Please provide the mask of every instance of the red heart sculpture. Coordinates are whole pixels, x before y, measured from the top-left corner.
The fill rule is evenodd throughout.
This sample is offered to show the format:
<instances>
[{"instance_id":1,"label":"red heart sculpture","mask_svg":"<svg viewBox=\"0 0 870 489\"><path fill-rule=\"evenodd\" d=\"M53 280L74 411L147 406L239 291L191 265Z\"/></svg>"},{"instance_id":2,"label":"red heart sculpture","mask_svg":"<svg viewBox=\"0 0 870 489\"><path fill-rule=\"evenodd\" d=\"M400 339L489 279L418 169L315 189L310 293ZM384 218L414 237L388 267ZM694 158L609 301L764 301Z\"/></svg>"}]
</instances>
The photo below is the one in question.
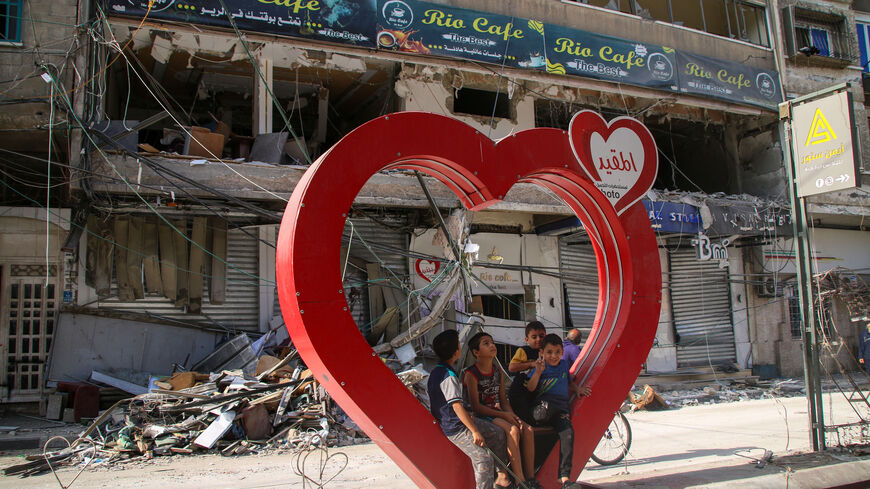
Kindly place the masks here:
<instances>
[{"instance_id":1,"label":"red heart sculpture","mask_svg":"<svg viewBox=\"0 0 870 489\"><path fill-rule=\"evenodd\" d=\"M573 369L575 381L591 385L594 394L572 405L575 440L573 477L578 475L637 376L652 344L659 317L661 279L657 244L643 205L630 206L620 217L605 196L581 172L564 130L542 128L519 132L497 144L462 122L436 114L404 112L377 118L352 131L315 162L301 179L290 199L280 228L276 260L279 298L289 333L303 360L337 403L421 488L474 488L470 460L444 436L431 415L411 394L366 343L348 309L340 276L340 243L348 208L370 176L383 169L413 168L436 178L452 189L468 209L480 210L502 199L514 183L533 182L558 194L574 210L592 239L599 266L599 306L594 328ZM556 448L537 477L547 489L557 487Z\"/></svg>"},{"instance_id":2,"label":"red heart sculpture","mask_svg":"<svg viewBox=\"0 0 870 489\"><path fill-rule=\"evenodd\" d=\"M570 137L572 150L586 172L613 204L619 214L636 202L652 187L656 177L658 166L658 156L655 142L647 127L635 119L628 117L617 117L608 123L596 112L586 110L576 113L569 126Z\"/></svg>"},{"instance_id":3,"label":"red heart sculpture","mask_svg":"<svg viewBox=\"0 0 870 489\"><path fill-rule=\"evenodd\" d=\"M431 282L430 276L434 277L437 273L441 266L441 262L436 260L417 259L415 262L415 269L418 275L422 278L429 282ZM424 265L427 269L423 270Z\"/></svg>"}]
</instances>

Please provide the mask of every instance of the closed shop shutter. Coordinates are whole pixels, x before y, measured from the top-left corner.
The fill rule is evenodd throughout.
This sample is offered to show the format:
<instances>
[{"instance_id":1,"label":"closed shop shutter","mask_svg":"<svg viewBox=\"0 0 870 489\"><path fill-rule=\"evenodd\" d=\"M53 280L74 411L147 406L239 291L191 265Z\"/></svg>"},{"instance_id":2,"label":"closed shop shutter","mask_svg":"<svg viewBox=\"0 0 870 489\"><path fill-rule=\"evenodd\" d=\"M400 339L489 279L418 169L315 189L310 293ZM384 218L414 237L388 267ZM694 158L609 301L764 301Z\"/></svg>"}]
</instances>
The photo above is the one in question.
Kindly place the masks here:
<instances>
[{"instance_id":1,"label":"closed shop shutter","mask_svg":"<svg viewBox=\"0 0 870 489\"><path fill-rule=\"evenodd\" d=\"M597 311L598 301L598 271L596 259L593 248L585 232L581 232L560 238L560 269L563 285L567 293L568 302L567 307L574 327L583 332L583 337L587 338L592 328Z\"/></svg>"},{"instance_id":2,"label":"closed shop shutter","mask_svg":"<svg viewBox=\"0 0 870 489\"><path fill-rule=\"evenodd\" d=\"M699 261L694 248L676 250L670 253L670 286L675 328L678 336L677 347L677 367L706 366L734 362L736 358L730 299L729 273L727 268L719 268L717 260Z\"/></svg>"},{"instance_id":3,"label":"closed shop shutter","mask_svg":"<svg viewBox=\"0 0 870 489\"><path fill-rule=\"evenodd\" d=\"M238 229L227 229L227 272L226 297L223 304L218 305L209 303L209 280L205 278L203 285L202 314L187 314L170 300L161 295L146 293L144 299L127 302L119 302L117 284L114 274L110 297L95 304L98 308L120 310L169 318L187 322L218 325L230 330L258 332L259 303L258 256L258 227L245 227L250 236ZM276 277L265 277L261 279L272 283Z\"/></svg>"},{"instance_id":4,"label":"closed shop shutter","mask_svg":"<svg viewBox=\"0 0 870 489\"><path fill-rule=\"evenodd\" d=\"M354 257L370 263L379 263L390 271L404 284L408 283L408 268L409 232L406 228L407 218L401 215L378 217L378 222L368 218L352 218L346 223L342 241L344 247L350 246L350 252ZM364 329L372 320L369 313L368 288L366 284L368 277L366 270L360 270L348 263L345 275L345 290L352 314L359 326Z\"/></svg>"}]
</instances>

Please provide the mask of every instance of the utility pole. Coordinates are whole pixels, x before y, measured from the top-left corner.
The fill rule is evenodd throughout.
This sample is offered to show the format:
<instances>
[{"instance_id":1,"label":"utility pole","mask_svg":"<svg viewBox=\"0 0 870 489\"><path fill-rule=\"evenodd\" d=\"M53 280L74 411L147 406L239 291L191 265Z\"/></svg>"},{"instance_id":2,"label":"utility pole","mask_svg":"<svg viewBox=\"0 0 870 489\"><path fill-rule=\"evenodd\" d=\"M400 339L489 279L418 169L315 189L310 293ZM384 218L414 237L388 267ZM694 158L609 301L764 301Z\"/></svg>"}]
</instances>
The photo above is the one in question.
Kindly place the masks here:
<instances>
[{"instance_id":1,"label":"utility pole","mask_svg":"<svg viewBox=\"0 0 870 489\"><path fill-rule=\"evenodd\" d=\"M820 379L820 364L818 332L823 322L818 321L814 300L816 293L809 220L806 200L808 196L855 186L860 175L856 165L860 157L852 114L852 100L848 84L842 84L780 104L780 139L783 145L784 164L787 170L788 188L793 227L798 290L801 313L804 373L808 406L810 441L814 451L825 450L826 446L822 395Z\"/></svg>"}]
</instances>

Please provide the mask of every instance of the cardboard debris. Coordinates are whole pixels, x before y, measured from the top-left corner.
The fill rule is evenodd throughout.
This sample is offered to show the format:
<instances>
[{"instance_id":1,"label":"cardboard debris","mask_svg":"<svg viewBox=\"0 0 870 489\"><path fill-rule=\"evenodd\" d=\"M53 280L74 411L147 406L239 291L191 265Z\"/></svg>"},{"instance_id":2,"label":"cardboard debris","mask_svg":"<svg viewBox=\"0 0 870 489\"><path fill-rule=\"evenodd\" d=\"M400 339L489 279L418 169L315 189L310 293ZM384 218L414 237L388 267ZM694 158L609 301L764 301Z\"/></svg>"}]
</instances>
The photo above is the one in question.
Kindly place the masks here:
<instances>
[{"instance_id":1,"label":"cardboard debris","mask_svg":"<svg viewBox=\"0 0 870 489\"><path fill-rule=\"evenodd\" d=\"M632 393L629 394L629 399L636 409L657 410L662 410L670 408L663 398L649 385L645 385L643 392L640 396L636 396Z\"/></svg>"}]
</instances>

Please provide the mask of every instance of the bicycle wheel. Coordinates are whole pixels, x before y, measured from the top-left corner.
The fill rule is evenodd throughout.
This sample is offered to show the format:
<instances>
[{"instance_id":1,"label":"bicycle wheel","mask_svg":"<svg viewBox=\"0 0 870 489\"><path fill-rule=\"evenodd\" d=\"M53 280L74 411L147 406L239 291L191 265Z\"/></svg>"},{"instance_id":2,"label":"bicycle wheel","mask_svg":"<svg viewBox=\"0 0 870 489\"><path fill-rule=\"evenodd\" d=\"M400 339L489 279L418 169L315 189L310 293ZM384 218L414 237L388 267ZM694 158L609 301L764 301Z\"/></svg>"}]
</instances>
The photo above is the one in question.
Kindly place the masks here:
<instances>
[{"instance_id":1,"label":"bicycle wheel","mask_svg":"<svg viewBox=\"0 0 870 489\"><path fill-rule=\"evenodd\" d=\"M628 420L621 412L617 412L591 456L592 460L601 465L614 465L620 462L629 451L632 439L631 429Z\"/></svg>"}]
</instances>

